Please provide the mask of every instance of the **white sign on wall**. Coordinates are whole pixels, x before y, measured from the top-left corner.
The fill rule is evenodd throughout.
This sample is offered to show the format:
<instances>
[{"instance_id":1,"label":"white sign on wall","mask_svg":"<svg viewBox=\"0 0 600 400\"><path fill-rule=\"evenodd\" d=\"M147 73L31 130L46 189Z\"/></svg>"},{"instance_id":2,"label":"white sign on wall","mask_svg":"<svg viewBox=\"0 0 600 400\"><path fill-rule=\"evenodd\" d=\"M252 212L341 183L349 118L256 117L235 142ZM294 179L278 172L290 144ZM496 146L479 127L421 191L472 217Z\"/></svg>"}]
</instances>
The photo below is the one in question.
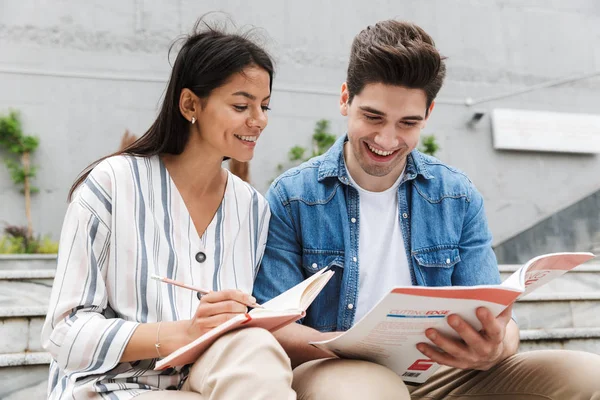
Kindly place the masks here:
<instances>
[{"instance_id":1,"label":"white sign on wall","mask_svg":"<svg viewBox=\"0 0 600 400\"><path fill-rule=\"evenodd\" d=\"M493 109L492 114L493 141L495 149L526 150L571 153L600 153L600 115L518 110L502 109Z\"/></svg>"}]
</instances>

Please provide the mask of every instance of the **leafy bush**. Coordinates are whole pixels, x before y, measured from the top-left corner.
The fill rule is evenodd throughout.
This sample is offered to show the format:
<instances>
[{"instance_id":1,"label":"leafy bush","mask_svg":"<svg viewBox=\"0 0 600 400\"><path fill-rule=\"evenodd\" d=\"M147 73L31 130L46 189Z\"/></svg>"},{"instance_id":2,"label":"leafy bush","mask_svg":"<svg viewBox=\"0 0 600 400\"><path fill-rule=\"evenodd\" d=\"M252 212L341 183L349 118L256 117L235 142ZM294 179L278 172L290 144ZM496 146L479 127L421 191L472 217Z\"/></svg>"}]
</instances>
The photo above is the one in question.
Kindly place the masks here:
<instances>
[{"instance_id":1,"label":"leafy bush","mask_svg":"<svg viewBox=\"0 0 600 400\"><path fill-rule=\"evenodd\" d=\"M431 135L426 135L421 137L421 146L418 150L422 152L431 156L435 156L435 155L440 149L440 147L434 135L433 134Z\"/></svg>"},{"instance_id":2,"label":"leafy bush","mask_svg":"<svg viewBox=\"0 0 600 400\"><path fill-rule=\"evenodd\" d=\"M311 147L310 149L297 145L291 148L288 153L288 157L289 165L285 166L281 163L276 167L279 173L283 172L285 167L290 168L314 157L324 154L336 141L336 136L328 132L329 130L329 121L325 119L322 119L316 122L312 137Z\"/></svg>"},{"instance_id":3,"label":"leafy bush","mask_svg":"<svg viewBox=\"0 0 600 400\"><path fill-rule=\"evenodd\" d=\"M38 237L29 237L27 234L27 227L14 226L10 225L4 229L4 235L0 237L0 254L58 254L58 242L51 240L50 236Z\"/></svg>"},{"instance_id":4,"label":"leafy bush","mask_svg":"<svg viewBox=\"0 0 600 400\"><path fill-rule=\"evenodd\" d=\"M25 210L27 221L26 235L31 238L33 234L31 211L31 194L37 192L37 188L33 187L31 183L36 174L37 168L31 164L31 154L35 151L39 144L39 140L37 137L25 135L23 131L19 115L16 111L12 111L6 116L0 115L0 147L2 147L9 153L11 157L7 158L5 162L12 178L13 182L18 186L22 186L22 190L25 200Z\"/></svg>"}]
</instances>

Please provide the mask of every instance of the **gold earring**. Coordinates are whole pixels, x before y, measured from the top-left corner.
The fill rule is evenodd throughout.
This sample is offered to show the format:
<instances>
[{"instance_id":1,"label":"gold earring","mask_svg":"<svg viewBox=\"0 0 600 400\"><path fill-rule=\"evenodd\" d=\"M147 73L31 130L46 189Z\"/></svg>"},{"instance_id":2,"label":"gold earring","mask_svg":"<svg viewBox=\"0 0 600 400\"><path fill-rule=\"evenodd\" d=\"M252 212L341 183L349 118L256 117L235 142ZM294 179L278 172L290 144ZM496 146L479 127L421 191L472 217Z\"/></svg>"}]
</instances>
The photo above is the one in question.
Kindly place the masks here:
<instances>
[{"instance_id":1,"label":"gold earring","mask_svg":"<svg viewBox=\"0 0 600 400\"><path fill-rule=\"evenodd\" d=\"M195 124L196 120L197 119L193 116L190 122L192 123L190 124Z\"/></svg>"}]
</instances>

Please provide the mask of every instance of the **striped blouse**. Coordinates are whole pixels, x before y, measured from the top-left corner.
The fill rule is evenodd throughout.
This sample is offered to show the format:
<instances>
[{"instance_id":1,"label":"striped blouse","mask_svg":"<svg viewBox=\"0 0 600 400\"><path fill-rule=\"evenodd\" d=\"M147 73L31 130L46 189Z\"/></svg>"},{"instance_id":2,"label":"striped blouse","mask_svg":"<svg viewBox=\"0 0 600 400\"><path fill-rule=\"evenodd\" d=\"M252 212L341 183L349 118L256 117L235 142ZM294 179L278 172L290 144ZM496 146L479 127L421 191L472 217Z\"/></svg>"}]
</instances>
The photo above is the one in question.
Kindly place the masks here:
<instances>
[{"instance_id":1,"label":"striped blouse","mask_svg":"<svg viewBox=\"0 0 600 400\"><path fill-rule=\"evenodd\" d=\"M195 292L150 279L155 274L213 290L237 288L250 294L265 245L270 214L266 201L255 189L230 173L221 205L203 235L199 236L182 198L159 157L115 156L101 162L78 189L67 211L61 235L57 269L48 312L42 332L43 347L52 354L49 378L49 399L130 399L145 390L177 386L183 374L181 368L162 371L153 371L155 360L118 363L131 336L139 323L188 319L193 316L199 303Z\"/></svg>"}]
</instances>

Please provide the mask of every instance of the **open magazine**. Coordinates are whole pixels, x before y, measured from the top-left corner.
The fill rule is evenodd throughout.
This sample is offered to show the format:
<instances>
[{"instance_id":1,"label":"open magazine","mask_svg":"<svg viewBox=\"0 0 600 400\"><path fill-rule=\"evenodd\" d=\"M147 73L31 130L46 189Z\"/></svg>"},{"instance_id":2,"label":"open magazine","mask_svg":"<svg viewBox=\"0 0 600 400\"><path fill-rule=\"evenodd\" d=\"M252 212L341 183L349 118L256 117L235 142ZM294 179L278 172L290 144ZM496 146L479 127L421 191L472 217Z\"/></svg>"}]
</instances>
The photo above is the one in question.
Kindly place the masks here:
<instances>
[{"instance_id":1,"label":"open magazine","mask_svg":"<svg viewBox=\"0 0 600 400\"><path fill-rule=\"evenodd\" d=\"M159 370L195 362L204 351L222 335L233 330L249 327L258 327L273 331L296 321L305 316L306 310L331 278L334 273L332 270L324 269L309 278L276 297L263 304L263 308L254 308L249 312L238 316L214 328L187 345L180 348L156 363L155 370Z\"/></svg>"},{"instance_id":2,"label":"open magazine","mask_svg":"<svg viewBox=\"0 0 600 400\"><path fill-rule=\"evenodd\" d=\"M489 308L496 316L518 299L581 264L595 257L592 253L555 253L535 257L520 268L500 285L487 285L467 287L396 287L386 294L374 308L349 330L334 339L318 342L311 342L312 345L341 357L368 360L390 368L408 382L420 383L426 381L440 366L428 359L415 347L419 342L431 343L425 335L425 329L434 328L447 335L459 338L457 334L447 323L447 315L458 314L476 329L481 329L481 324L474 313L476 309L483 306Z\"/></svg>"}]
</instances>

